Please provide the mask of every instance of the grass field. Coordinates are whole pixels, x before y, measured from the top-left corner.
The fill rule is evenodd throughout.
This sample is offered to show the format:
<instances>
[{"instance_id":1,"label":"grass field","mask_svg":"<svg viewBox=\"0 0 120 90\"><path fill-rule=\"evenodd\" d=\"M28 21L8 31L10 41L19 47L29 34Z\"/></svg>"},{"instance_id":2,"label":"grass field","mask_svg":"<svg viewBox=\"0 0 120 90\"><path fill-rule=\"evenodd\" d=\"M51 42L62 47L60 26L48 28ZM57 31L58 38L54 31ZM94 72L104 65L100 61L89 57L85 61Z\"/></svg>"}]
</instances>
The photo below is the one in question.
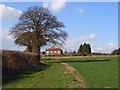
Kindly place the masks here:
<instances>
[{"instance_id":1,"label":"grass field","mask_svg":"<svg viewBox=\"0 0 120 90\"><path fill-rule=\"evenodd\" d=\"M46 60L48 60L45 62L55 62L53 63L58 62L63 62L67 63L71 65L78 71L85 81L87 86L87 88L117 88L118 86L118 57L116 56L110 56L112 57L106 56L108 57L75 57L71 58L69 57L65 58L65 57L60 58L56 58L59 60L54 61L56 60L51 60L55 58L53 57L50 58L49 56Z\"/></svg>"},{"instance_id":2,"label":"grass field","mask_svg":"<svg viewBox=\"0 0 120 90\"><path fill-rule=\"evenodd\" d=\"M19 76L13 77L17 79L11 81L11 82L3 84L3 88L66 88L68 87L73 88L77 88L77 82L73 76L72 74L68 73L68 72L65 67L60 63L62 62L67 63L74 67L77 70L84 80L86 82L87 88L117 88L118 86L118 58L116 57L85 57L79 58L81 57L67 58L60 58L60 57L54 60L53 59L55 58L44 58L44 61L50 65L51 66L46 66L48 67L43 70L32 71L29 71L20 75L18 79L18 77Z\"/></svg>"},{"instance_id":3,"label":"grass field","mask_svg":"<svg viewBox=\"0 0 120 90\"><path fill-rule=\"evenodd\" d=\"M83 78L86 82L88 88L117 88L118 86L118 58L116 57L103 57L99 58L92 58L76 59L71 59L73 60L70 62L67 62L71 65L81 74ZM76 62L71 62L73 61L76 60Z\"/></svg>"},{"instance_id":4,"label":"grass field","mask_svg":"<svg viewBox=\"0 0 120 90\"><path fill-rule=\"evenodd\" d=\"M58 63L54 64L52 64L48 67L42 71L36 70L38 71L29 71L25 73L20 75L18 79L18 77L15 78L17 79L10 82L5 84L4 82L3 88L62 88L60 87L65 88L73 88L71 87L77 88L78 86L77 87L77 82L74 77L70 74L68 72L62 64Z\"/></svg>"}]
</instances>

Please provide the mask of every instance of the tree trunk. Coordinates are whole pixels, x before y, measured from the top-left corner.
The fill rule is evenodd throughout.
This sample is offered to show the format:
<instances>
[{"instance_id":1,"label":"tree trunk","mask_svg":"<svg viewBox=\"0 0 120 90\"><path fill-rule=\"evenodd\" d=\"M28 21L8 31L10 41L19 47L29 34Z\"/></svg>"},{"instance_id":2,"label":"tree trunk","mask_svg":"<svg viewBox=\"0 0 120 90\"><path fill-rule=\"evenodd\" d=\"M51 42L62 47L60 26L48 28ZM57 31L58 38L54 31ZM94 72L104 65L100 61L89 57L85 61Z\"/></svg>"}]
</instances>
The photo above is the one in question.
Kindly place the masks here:
<instances>
[{"instance_id":1,"label":"tree trunk","mask_svg":"<svg viewBox=\"0 0 120 90\"><path fill-rule=\"evenodd\" d=\"M40 61L41 59L40 50L38 54L37 52L37 61Z\"/></svg>"},{"instance_id":2,"label":"tree trunk","mask_svg":"<svg viewBox=\"0 0 120 90\"><path fill-rule=\"evenodd\" d=\"M40 51L40 47L36 46L35 45L32 49L32 53L33 52L36 54L37 60L38 61L42 60L41 59Z\"/></svg>"}]
</instances>

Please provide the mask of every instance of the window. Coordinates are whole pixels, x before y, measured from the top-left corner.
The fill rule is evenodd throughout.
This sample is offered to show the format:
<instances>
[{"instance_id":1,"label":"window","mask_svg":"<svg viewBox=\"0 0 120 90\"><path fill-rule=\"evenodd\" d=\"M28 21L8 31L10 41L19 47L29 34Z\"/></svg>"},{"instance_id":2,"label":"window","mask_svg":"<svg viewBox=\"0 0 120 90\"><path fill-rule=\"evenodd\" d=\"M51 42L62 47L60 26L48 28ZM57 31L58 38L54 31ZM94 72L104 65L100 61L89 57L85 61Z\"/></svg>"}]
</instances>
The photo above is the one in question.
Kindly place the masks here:
<instances>
[{"instance_id":1,"label":"window","mask_svg":"<svg viewBox=\"0 0 120 90\"><path fill-rule=\"evenodd\" d=\"M48 53L49 53L49 51L45 52Z\"/></svg>"},{"instance_id":2,"label":"window","mask_svg":"<svg viewBox=\"0 0 120 90\"><path fill-rule=\"evenodd\" d=\"M51 52L52 54L52 51Z\"/></svg>"}]
</instances>

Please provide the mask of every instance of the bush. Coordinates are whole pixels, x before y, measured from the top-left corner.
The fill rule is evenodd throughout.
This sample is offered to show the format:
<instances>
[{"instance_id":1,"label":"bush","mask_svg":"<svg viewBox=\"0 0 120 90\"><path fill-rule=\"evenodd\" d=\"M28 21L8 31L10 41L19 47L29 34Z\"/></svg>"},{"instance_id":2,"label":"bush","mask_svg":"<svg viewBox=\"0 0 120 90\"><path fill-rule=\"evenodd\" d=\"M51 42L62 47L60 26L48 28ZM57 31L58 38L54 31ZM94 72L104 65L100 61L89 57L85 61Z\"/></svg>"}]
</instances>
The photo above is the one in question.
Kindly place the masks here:
<instances>
[{"instance_id":1,"label":"bush","mask_svg":"<svg viewBox=\"0 0 120 90\"><path fill-rule=\"evenodd\" d=\"M40 65L44 65L43 64L37 61L36 58L36 54L32 53L24 52L16 51L6 50L2 50L1 52L0 50L0 55L2 55L2 64L3 74L7 74L14 71L16 72L17 71L26 70L30 70L31 68L40 67L42 66Z\"/></svg>"}]
</instances>

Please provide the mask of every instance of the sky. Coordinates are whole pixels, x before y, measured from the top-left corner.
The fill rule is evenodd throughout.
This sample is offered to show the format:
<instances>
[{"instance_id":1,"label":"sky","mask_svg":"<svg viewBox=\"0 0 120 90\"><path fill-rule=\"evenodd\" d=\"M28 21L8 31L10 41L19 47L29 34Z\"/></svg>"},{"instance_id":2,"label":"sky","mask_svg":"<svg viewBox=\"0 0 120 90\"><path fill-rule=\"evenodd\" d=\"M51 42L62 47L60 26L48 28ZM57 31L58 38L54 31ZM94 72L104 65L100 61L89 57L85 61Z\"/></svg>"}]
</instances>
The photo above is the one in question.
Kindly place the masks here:
<instances>
[{"instance_id":1,"label":"sky","mask_svg":"<svg viewBox=\"0 0 120 90\"><path fill-rule=\"evenodd\" d=\"M65 2L65 0L60 0L63 2L2 2L2 4L0 4L0 20L3 22L0 22L0 23L2 26L2 30L0 30L0 33L3 35L0 35L0 40L2 43L2 47L0 47L0 49L19 50L24 50L25 48L26 47L17 46L14 44L14 40L10 34L9 36L9 32L10 28L14 26L19 20L20 15L26 11L28 7L35 6L41 6L45 8L49 8L50 12L55 15L59 21L63 22L65 26L64 30L68 33L68 37L66 41L65 40L66 44L61 47L63 50L72 51L77 51L80 45L86 42L86 43L90 43L92 50L92 52L96 52L109 53L118 48L118 3L116 2ZM44 50L51 46L44 46L46 47L42 47L42 50ZM55 47L59 47L59 44L58 46Z\"/></svg>"}]
</instances>

